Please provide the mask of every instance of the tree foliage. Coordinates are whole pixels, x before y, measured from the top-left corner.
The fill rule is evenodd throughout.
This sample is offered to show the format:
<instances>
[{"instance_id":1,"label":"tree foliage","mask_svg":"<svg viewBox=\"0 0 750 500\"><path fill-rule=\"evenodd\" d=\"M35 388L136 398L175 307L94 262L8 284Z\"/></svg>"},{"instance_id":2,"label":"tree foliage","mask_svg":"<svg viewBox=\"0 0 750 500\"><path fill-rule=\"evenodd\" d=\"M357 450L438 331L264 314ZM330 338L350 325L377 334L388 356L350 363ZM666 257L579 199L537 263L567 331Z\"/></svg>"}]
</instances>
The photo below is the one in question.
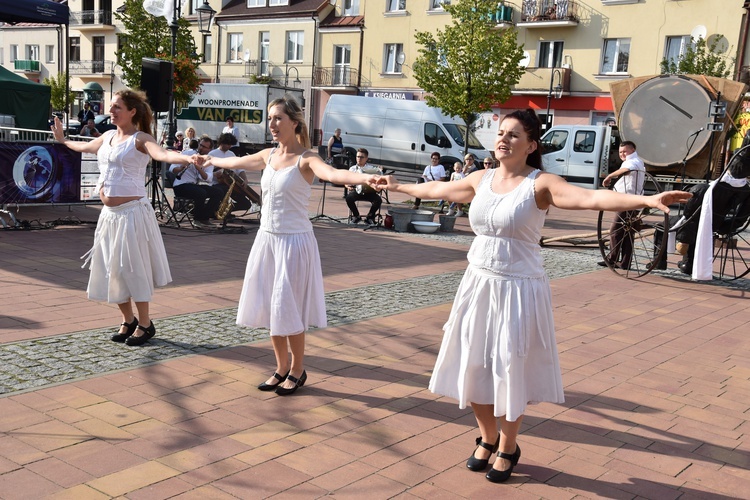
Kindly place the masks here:
<instances>
[{"instance_id":1,"label":"tree foliage","mask_svg":"<svg viewBox=\"0 0 750 500\"><path fill-rule=\"evenodd\" d=\"M59 111L68 111L68 105L74 102L75 98L75 93L69 90L67 102L66 101L66 86L67 78L65 73L58 73L58 75L48 77L43 80L43 84L50 86L51 90L50 102L53 109Z\"/></svg>"},{"instance_id":2,"label":"tree foliage","mask_svg":"<svg viewBox=\"0 0 750 500\"><path fill-rule=\"evenodd\" d=\"M196 72L201 59L190 30L190 23L182 17L178 19L175 57L171 58L171 30L164 17L155 17L143 10L143 0L125 0L123 12L115 12L116 18L123 23L126 35L120 50L116 52L118 63L122 68L124 81L128 87L139 89L142 75L142 58L147 57L173 61L174 65L174 98L177 103L189 102L201 83Z\"/></svg>"},{"instance_id":3,"label":"tree foliage","mask_svg":"<svg viewBox=\"0 0 750 500\"><path fill-rule=\"evenodd\" d=\"M524 71L519 65L523 55L523 47L517 45L517 31L513 28L501 30L495 29L496 24L494 16L498 0L462 0L455 3L443 4L443 8L451 15L452 21L442 30L416 33L416 40L421 46L418 57L413 66L414 75L420 87L427 92L426 101L431 106L441 108L447 115L461 117L469 126L477 118L478 113L489 110L493 104L504 102L511 96L511 87L518 82ZM468 128L465 144L468 144Z\"/></svg>"},{"instance_id":4,"label":"tree foliage","mask_svg":"<svg viewBox=\"0 0 750 500\"><path fill-rule=\"evenodd\" d=\"M723 78L728 78L731 74L731 69L734 64L734 60L730 57L719 54L716 49L723 36L718 34L710 45L702 36L688 44L685 52L676 60L664 58L660 64L662 74L689 74L711 76Z\"/></svg>"}]
</instances>

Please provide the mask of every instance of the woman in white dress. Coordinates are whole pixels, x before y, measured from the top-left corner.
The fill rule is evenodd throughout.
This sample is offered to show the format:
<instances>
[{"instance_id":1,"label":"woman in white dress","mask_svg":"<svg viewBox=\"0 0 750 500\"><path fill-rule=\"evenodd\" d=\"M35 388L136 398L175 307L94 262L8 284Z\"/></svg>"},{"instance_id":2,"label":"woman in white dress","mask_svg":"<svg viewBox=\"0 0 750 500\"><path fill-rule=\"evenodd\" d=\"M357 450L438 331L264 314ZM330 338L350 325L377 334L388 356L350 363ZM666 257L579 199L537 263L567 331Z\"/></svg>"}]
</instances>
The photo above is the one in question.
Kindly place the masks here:
<instances>
[{"instance_id":1,"label":"woman in white dress","mask_svg":"<svg viewBox=\"0 0 750 500\"><path fill-rule=\"evenodd\" d=\"M479 170L458 181L446 183L400 184L391 176L386 178L385 188L417 197L444 199L459 203L472 203L469 219L476 236L468 255L469 265L457 292L451 313L444 327L445 334L429 386L432 392L457 399L461 408L471 405L481 433L475 451L466 463L471 471L485 471L494 452L498 456L485 478L493 482L506 482L521 456L516 440L527 404L537 402L563 403L564 399L555 337L549 283L544 271L539 243L546 212L549 207L616 211L639 209L647 206L667 210L667 205L686 200L690 195L677 190L650 196L625 195L605 190L589 190L572 186L556 175L541 172L540 121L532 109L509 114L501 121L495 144L495 157L499 162L496 169Z\"/></svg>"},{"instance_id":2,"label":"woman in white dress","mask_svg":"<svg viewBox=\"0 0 750 500\"><path fill-rule=\"evenodd\" d=\"M379 177L335 169L309 150L310 144L303 113L299 105L293 98L285 97L271 102L268 108L268 127L278 147L266 149L255 154L240 157L218 158L210 156L195 156L194 160L199 164L232 169L263 170L261 181L262 205L260 229L250 253L238 309L237 323L244 326L269 328L276 361L276 370L270 378L257 387L264 391L274 390L278 395L290 395L305 384L307 377L304 367L305 332L310 326L327 327L321 266L317 244L308 215L311 185L315 177L336 184L375 184Z\"/></svg>"},{"instance_id":3,"label":"woman in white dress","mask_svg":"<svg viewBox=\"0 0 750 500\"><path fill-rule=\"evenodd\" d=\"M131 90L122 90L115 93L110 105L111 122L118 128L106 132L90 142L68 140L64 136L62 124L56 116L52 129L55 139L74 151L97 154L100 175L96 188L103 204L96 230L94 244L86 256L91 270L87 291L89 299L117 303L122 316L122 323L119 331L112 336L111 340L133 346L142 345L156 334L149 312L149 304L155 288L172 282L165 250L154 211L147 197L145 185L147 164L151 158L171 164L189 164L190 157L161 148L150 134L153 114L144 93ZM139 314L135 318L133 302Z\"/></svg>"}]
</instances>

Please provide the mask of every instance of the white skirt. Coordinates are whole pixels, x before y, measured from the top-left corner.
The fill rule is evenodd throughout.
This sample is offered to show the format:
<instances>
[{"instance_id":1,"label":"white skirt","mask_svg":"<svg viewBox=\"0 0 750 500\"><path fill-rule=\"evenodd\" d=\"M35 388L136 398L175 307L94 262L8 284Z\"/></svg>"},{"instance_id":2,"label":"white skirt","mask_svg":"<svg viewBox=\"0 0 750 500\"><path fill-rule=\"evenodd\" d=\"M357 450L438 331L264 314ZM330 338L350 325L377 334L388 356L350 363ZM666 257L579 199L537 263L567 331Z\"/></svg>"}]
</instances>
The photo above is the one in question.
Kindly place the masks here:
<instances>
[{"instance_id":1,"label":"white skirt","mask_svg":"<svg viewBox=\"0 0 750 500\"><path fill-rule=\"evenodd\" d=\"M494 405L495 417L505 416L508 421L515 421L524 414L527 404L537 402L564 403L561 373L555 340L550 288L547 277L537 278L513 278L503 277L470 265L461 282L448 320L444 326L444 337L429 386L431 392L457 399L462 410L470 403Z\"/></svg>"},{"instance_id":2,"label":"white skirt","mask_svg":"<svg viewBox=\"0 0 750 500\"><path fill-rule=\"evenodd\" d=\"M257 328L268 328L272 336L287 336L297 334L308 330L310 326L327 327L327 322L322 272L317 242L313 232L287 234L271 233L260 229L257 235L249 256L242 290L238 308L237 324Z\"/></svg>"},{"instance_id":3,"label":"white skirt","mask_svg":"<svg viewBox=\"0 0 750 500\"><path fill-rule=\"evenodd\" d=\"M155 287L167 285L172 280L165 249L154 211L146 197L114 207L104 206L100 214L95 234L93 247L81 258L86 258L83 267L89 262L90 276L87 291L89 299L119 304L131 299L137 302L150 302Z\"/></svg>"}]
</instances>

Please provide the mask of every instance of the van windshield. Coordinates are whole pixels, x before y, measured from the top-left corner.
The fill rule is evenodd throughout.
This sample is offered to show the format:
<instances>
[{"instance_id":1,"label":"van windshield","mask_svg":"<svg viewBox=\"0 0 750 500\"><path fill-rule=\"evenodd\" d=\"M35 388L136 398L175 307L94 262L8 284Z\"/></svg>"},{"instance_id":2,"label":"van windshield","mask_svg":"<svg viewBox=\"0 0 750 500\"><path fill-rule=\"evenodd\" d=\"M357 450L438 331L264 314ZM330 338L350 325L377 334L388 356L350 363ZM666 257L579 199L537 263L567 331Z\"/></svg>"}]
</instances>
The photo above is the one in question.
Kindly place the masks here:
<instances>
[{"instance_id":1,"label":"van windshield","mask_svg":"<svg viewBox=\"0 0 750 500\"><path fill-rule=\"evenodd\" d=\"M463 147L464 145L464 139L466 132L466 125L459 125L452 123L444 123L443 125L453 140L458 146ZM481 143L471 130L469 133L469 148L480 149L485 149Z\"/></svg>"}]
</instances>

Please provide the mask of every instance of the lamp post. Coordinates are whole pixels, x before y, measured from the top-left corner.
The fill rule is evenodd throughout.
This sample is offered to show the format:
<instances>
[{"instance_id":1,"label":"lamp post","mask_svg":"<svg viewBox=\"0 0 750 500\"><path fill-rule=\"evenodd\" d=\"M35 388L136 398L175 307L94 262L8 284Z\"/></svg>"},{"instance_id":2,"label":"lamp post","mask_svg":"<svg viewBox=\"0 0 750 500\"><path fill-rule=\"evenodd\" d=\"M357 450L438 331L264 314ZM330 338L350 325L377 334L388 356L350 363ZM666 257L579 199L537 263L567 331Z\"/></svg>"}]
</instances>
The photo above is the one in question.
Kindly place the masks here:
<instances>
[{"instance_id":1,"label":"lamp post","mask_svg":"<svg viewBox=\"0 0 750 500\"><path fill-rule=\"evenodd\" d=\"M208 3L208 0L204 0L204 4L195 9L198 16L199 26L199 32L206 34L210 33L213 19L216 11L212 9ZM172 149L174 145L176 132L177 128L176 124L174 90L174 78L172 78L168 116L169 127L167 141L167 148ZM173 62L176 56L176 48L178 29L178 20L181 16L182 0L173 0L173 14L172 19L169 25L171 33L171 55Z\"/></svg>"},{"instance_id":2,"label":"lamp post","mask_svg":"<svg viewBox=\"0 0 750 500\"><path fill-rule=\"evenodd\" d=\"M301 80L299 78L299 73L297 68L293 66L288 66L290 65L286 64L285 75L284 87L286 89L288 85L289 75L290 70L295 70L295 80L292 82L296 84L301 84Z\"/></svg>"},{"instance_id":3,"label":"lamp post","mask_svg":"<svg viewBox=\"0 0 750 500\"><path fill-rule=\"evenodd\" d=\"M554 69L551 71L549 89L547 96L547 109L545 117L544 131L546 132L549 128L551 124L550 115L550 108L552 96L554 95L555 99L561 98L563 90L562 83L562 75L560 69ZM558 84L553 88L555 77L556 75L558 78Z\"/></svg>"}]
</instances>

